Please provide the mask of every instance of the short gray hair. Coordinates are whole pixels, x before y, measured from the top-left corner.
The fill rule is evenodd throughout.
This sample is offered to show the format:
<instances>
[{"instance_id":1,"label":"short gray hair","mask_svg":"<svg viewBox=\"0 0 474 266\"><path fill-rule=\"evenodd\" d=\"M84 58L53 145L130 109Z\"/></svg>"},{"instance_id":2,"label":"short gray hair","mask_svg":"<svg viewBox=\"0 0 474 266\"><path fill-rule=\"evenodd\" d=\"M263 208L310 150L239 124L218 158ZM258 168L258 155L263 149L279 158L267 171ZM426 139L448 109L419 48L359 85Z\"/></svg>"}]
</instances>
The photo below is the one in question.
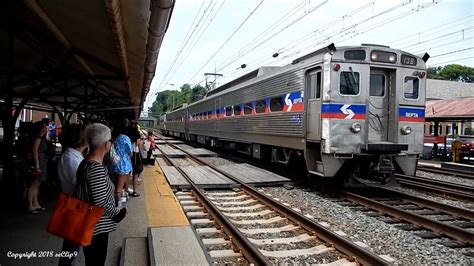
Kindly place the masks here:
<instances>
[{"instance_id":1,"label":"short gray hair","mask_svg":"<svg viewBox=\"0 0 474 266\"><path fill-rule=\"evenodd\" d=\"M88 125L85 130L85 136L90 147L90 149L95 149L99 147L111 139L111 132L110 128L100 123L95 123Z\"/></svg>"}]
</instances>

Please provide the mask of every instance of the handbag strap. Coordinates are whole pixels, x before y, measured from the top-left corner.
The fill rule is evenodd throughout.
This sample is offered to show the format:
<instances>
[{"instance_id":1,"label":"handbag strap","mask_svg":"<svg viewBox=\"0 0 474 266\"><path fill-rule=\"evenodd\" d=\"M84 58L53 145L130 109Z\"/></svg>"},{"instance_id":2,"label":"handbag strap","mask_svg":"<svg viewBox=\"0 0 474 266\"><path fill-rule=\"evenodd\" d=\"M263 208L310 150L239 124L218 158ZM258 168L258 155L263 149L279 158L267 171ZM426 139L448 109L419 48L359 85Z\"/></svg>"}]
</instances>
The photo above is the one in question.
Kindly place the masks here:
<instances>
[{"instance_id":1,"label":"handbag strap","mask_svg":"<svg viewBox=\"0 0 474 266\"><path fill-rule=\"evenodd\" d=\"M94 162L93 161L89 161L83 160L80 164L78 168L76 178L77 176L77 183L84 188L84 193L86 194L87 200L90 204L94 204L93 203L90 198L89 187L88 179L86 178L85 177L85 170L86 164L90 164Z\"/></svg>"}]
</instances>

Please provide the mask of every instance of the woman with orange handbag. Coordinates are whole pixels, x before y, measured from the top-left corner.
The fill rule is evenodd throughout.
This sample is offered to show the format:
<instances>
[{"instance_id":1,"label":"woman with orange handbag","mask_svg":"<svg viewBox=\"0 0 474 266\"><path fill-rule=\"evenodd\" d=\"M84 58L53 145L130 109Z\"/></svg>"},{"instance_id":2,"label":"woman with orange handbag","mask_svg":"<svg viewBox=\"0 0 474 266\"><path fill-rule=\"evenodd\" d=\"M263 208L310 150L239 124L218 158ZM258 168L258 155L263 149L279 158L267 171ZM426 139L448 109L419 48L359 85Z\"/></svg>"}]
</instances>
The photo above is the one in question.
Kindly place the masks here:
<instances>
[{"instance_id":1,"label":"woman with orange handbag","mask_svg":"<svg viewBox=\"0 0 474 266\"><path fill-rule=\"evenodd\" d=\"M77 186L75 196L79 199L88 202L104 209L104 213L95 227L92 239L91 245L83 247L86 265L104 265L107 256L108 238L109 233L116 230L118 224L125 216L127 212L126 208L120 209L116 207L114 196L115 188L108 175L106 167L102 164L104 156L110 149L112 141L110 129L102 124L96 123L88 126L85 131L85 136L90 148L90 152L81 163L77 171Z\"/></svg>"},{"instance_id":2,"label":"woman with orange handbag","mask_svg":"<svg viewBox=\"0 0 474 266\"><path fill-rule=\"evenodd\" d=\"M63 153L58 164L58 176L61 186L63 192L69 195L73 195L76 190L76 185L77 181L76 176L77 169L84 158L83 153L88 146L84 136L84 126L80 124L70 124L65 127L62 136L62 141ZM80 246L68 240L64 239L61 251L79 254ZM73 265L76 258L75 256L69 257L65 256L60 258L59 265Z\"/></svg>"}]
</instances>

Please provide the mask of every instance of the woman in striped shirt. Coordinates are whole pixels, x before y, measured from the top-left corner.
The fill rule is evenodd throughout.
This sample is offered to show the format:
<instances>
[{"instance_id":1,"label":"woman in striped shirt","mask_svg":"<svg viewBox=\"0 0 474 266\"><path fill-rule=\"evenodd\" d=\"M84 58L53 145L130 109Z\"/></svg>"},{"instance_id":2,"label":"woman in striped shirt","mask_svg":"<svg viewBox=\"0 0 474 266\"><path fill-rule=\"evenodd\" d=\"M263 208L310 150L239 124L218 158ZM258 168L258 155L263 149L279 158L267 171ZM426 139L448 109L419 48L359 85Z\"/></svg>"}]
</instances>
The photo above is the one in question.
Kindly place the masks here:
<instances>
[{"instance_id":1,"label":"woman in striped shirt","mask_svg":"<svg viewBox=\"0 0 474 266\"><path fill-rule=\"evenodd\" d=\"M126 208L120 209L115 206L114 193L115 187L108 176L107 169L102 164L104 156L110 149L111 145L111 133L109 128L102 124L96 123L88 126L85 131L85 136L90 148L90 152L81 163L77 171L77 180L76 197L100 207L104 208L104 214L96 225L93 236L91 245L87 246L83 248L86 265L104 265L107 254L108 238L109 233L116 230L118 224L125 216L127 212Z\"/></svg>"}]
</instances>

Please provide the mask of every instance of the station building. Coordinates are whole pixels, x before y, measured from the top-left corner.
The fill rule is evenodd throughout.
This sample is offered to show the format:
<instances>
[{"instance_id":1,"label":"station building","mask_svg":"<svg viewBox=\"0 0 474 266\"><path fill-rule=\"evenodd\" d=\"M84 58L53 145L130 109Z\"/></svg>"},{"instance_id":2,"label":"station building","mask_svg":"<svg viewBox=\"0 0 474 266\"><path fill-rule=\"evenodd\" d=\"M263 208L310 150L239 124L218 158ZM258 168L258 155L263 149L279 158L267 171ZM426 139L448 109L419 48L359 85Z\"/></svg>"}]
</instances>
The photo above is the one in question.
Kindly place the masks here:
<instances>
[{"instance_id":1,"label":"station building","mask_svg":"<svg viewBox=\"0 0 474 266\"><path fill-rule=\"evenodd\" d=\"M430 79L427 79L426 92L427 97L425 113L426 122L425 123L425 136L441 135L445 136L454 135L472 135L474 127L474 83L470 83Z\"/></svg>"}]
</instances>

